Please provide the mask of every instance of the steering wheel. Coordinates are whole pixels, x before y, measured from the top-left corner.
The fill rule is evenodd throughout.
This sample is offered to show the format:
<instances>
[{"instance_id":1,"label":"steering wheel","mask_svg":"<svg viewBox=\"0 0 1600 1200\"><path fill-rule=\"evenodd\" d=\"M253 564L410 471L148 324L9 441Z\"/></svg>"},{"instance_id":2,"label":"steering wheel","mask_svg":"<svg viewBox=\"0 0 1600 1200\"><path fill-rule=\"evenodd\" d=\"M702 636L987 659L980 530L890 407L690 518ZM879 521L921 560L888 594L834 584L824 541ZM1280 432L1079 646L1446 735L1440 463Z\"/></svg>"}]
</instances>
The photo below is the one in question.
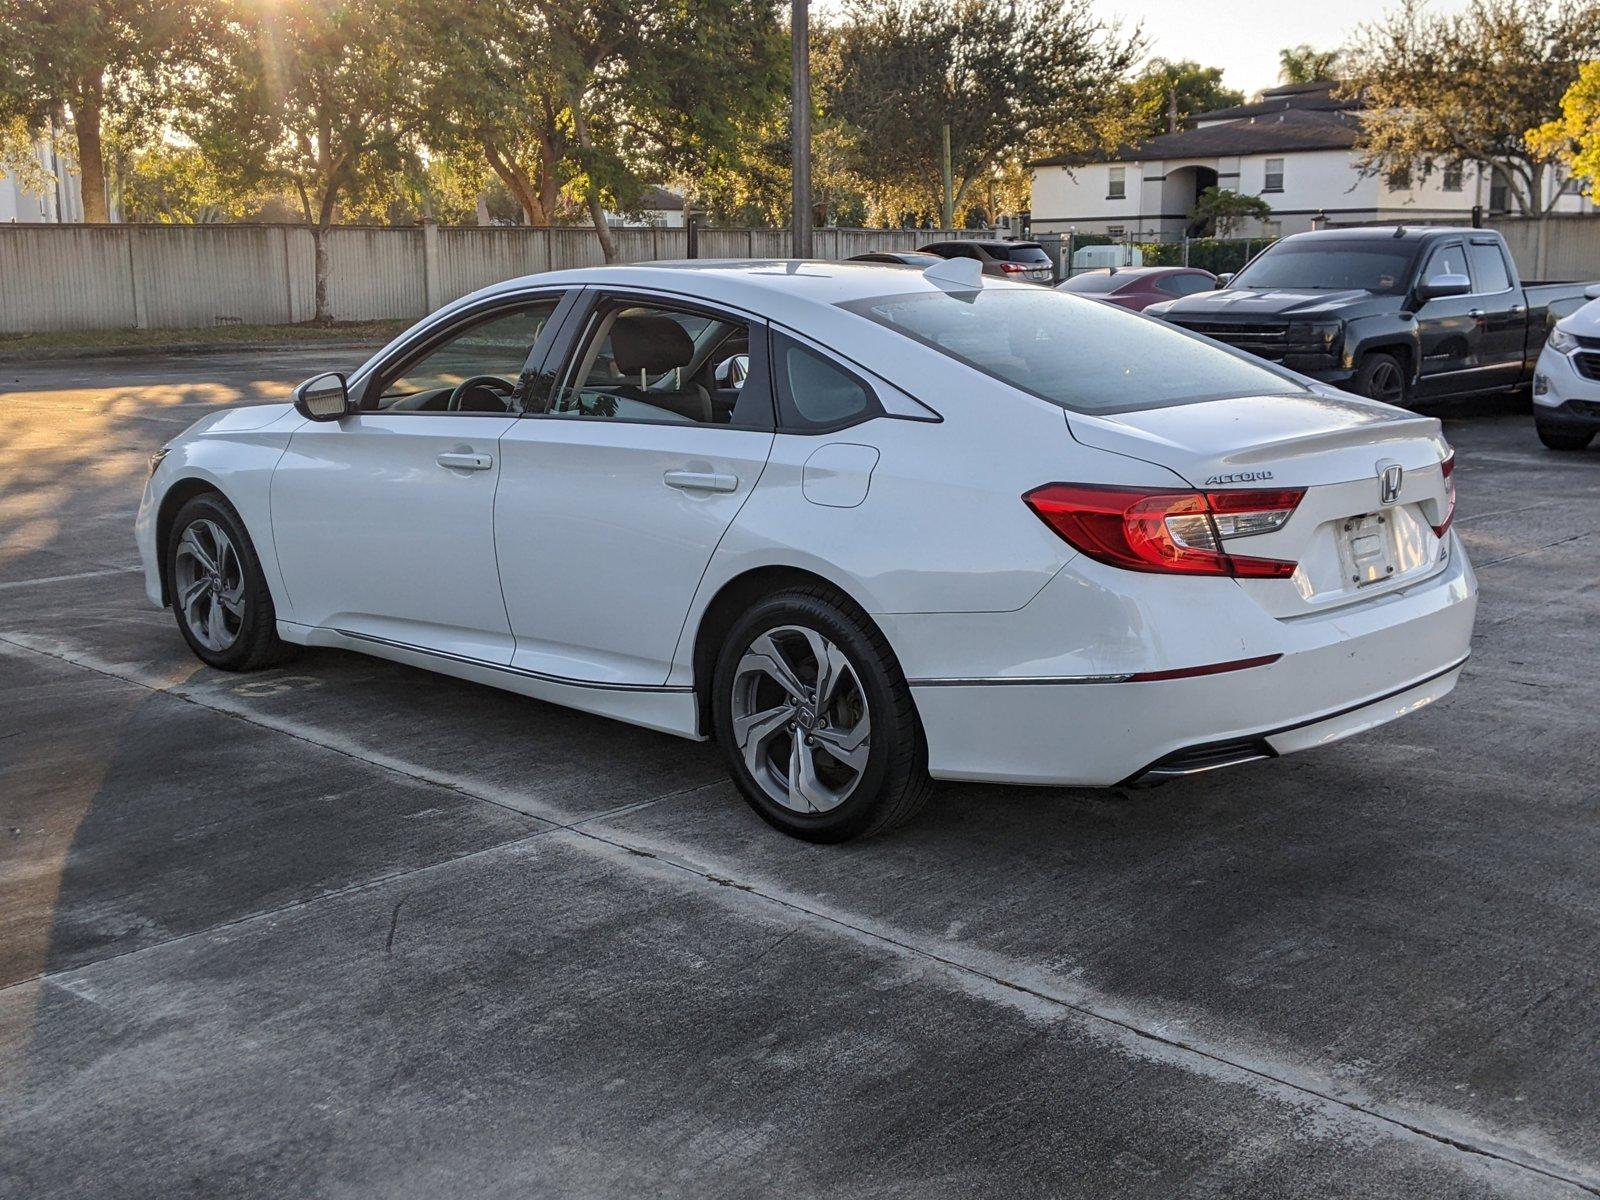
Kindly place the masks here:
<instances>
[{"instance_id":1,"label":"steering wheel","mask_svg":"<svg viewBox=\"0 0 1600 1200\"><path fill-rule=\"evenodd\" d=\"M450 412L462 412L463 397L474 388L479 387L486 388L508 398L514 393L514 385L507 383L503 378L492 375L480 375L466 378L454 388L448 398L447 407Z\"/></svg>"}]
</instances>

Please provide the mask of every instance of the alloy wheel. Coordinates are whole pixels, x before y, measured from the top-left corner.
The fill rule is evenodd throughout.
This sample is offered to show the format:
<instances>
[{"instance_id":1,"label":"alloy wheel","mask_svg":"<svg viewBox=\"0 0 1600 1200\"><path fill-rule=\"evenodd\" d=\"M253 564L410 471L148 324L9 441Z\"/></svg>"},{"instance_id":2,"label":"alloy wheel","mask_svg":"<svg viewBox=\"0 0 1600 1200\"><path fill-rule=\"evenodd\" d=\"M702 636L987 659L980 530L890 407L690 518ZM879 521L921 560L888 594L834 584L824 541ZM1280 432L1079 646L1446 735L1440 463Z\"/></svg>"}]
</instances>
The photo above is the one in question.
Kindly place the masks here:
<instances>
[{"instance_id":1,"label":"alloy wheel","mask_svg":"<svg viewBox=\"0 0 1600 1200\"><path fill-rule=\"evenodd\" d=\"M815 630L796 625L782 625L754 637L738 663L732 683L732 729L737 750L758 786L774 803L799 814L827 813L845 802L860 783L870 757L871 720L866 697L856 670L840 647Z\"/></svg>"},{"instance_id":2,"label":"alloy wheel","mask_svg":"<svg viewBox=\"0 0 1600 1200\"><path fill-rule=\"evenodd\" d=\"M175 552L173 570L176 605L185 625L196 641L210 651L221 652L233 645L240 635L245 615L245 586L243 564L237 549L227 532L214 521L199 518L185 528Z\"/></svg>"},{"instance_id":3,"label":"alloy wheel","mask_svg":"<svg viewBox=\"0 0 1600 1200\"><path fill-rule=\"evenodd\" d=\"M1388 403L1397 404L1404 398L1404 381L1399 367L1389 361L1377 365L1372 374L1370 384L1373 393L1372 398Z\"/></svg>"}]
</instances>

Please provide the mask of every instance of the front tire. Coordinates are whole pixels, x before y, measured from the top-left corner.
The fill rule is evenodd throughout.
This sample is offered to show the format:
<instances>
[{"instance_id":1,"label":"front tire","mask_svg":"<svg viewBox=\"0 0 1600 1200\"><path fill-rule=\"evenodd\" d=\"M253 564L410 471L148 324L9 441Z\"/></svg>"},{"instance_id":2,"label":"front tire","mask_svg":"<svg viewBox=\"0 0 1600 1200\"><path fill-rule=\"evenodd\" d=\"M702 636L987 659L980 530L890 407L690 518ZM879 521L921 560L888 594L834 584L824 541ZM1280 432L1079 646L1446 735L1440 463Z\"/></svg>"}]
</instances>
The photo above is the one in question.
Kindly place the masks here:
<instances>
[{"instance_id":1,"label":"front tire","mask_svg":"<svg viewBox=\"0 0 1600 1200\"><path fill-rule=\"evenodd\" d=\"M832 843L886 831L907 821L925 804L932 786L926 770L926 750L908 686L881 632L831 590L821 586L787 589L756 604L727 631L713 676L713 725L731 774L751 807L768 823L790 835L813 842Z\"/></svg>"},{"instance_id":2,"label":"front tire","mask_svg":"<svg viewBox=\"0 0 1600 1200\"><path fill-rule=\"evenodd\" d=\"M1593 431L1587 432L1558 431L1536 423L1536 432L1543 445L1550 449L1560 451L1582 451L1589 445L1595 435Z\"/></svg>"},{"instance_id":3,"label":"front tire","mask_svg":"<svg viewBox=\"0 0 1600 1200\"><path fill-rule=\"evenodd\" d=\"M176 514L167 548L166 567L169 594L179 630L195 655L212 668L240 672L262 669L283 660L292 649L277 637L275 611L258 557L235 509L218 493L205 493L188 500Z\"/></svg>"},{"instance_id":4,"label":"front tire","mask_svg":"<svg viewBox=\"0 0 1600 1200\"><path fill-rule=\"evenodd\" d=\"M1353 390L1364 396L1400 407L1405 407L1409 398L1406 376L1401 360L1390 354L1375 351L1363 357L1353 383Z\"/></svg>"}]
</instances>

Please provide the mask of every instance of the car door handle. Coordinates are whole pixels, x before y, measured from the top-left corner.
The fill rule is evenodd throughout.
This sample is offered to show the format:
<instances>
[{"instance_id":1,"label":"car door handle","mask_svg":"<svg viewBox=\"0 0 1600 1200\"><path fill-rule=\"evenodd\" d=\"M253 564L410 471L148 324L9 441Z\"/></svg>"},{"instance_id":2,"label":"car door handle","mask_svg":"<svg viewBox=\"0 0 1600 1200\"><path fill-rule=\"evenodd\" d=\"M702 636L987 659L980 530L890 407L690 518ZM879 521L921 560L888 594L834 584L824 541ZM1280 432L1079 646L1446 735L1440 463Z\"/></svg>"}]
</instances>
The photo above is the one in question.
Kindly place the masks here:
<instances>
[{"instance_id":1,"label":"car door handle","mask_svg":"<svg viewBox=\"0 0 1600 1200\"><path fill-rule=\"evenodd\" d=\"M1509 309L1509 315L1515 317L1524 315L1527 311L1525 306L1517 305Z\"/></svg>"},{"instance_id":2,"label":"car door handle","mask_svg":"<svg viewBox=\"0 0 1600 1200\"><path fill-rule=\"evenodd\" d=\"M1469 311L1468 315L1475 320L1482 321L1486 315L1483 309L1473 309Z\"/></svg>"},{"instance_id":3,"label":"car door handle","mask_svg":"<svg viewBox=\"0 0 1600 1200\"><path fill-rule=\"evenodd\" d=\"M472 471L489 470L493 465L493 457L487 454L467 452L442 452L436 456L436 461L440 466L452 469Z\"/></svg>"},{"instance_id":4,"label":"car door handle","mask_svg":"<svg viewBox=\"0 0 1600 1200\"><path fill-rule=\"evenodd\" d=\"M738 477L732 474L683 470L669 470L663 476L666 485L680 490L722 492L734 492L738 486Z\"/></svg>"}]
</instances>

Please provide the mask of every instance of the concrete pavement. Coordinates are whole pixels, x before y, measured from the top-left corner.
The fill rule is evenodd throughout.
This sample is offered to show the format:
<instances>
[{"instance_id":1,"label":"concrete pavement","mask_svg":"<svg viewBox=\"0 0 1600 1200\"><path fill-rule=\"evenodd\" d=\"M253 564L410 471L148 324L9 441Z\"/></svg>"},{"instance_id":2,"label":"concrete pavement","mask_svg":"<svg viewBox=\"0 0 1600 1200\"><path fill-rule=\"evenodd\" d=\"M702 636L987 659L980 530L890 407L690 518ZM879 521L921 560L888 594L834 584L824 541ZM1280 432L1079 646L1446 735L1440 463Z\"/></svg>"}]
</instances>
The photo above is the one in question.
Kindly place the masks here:
<instances>
[{"instance_id":1,"label":"concrete pavement","mask_svg":"<svg viewBox=\"0 0 1600 1200\"><path fill-rule=\"evenodd\" d=\"M1138 793L943 787L919 823L892 838L827 849L783 840L745 809L710 749L355 655L319 651L254 677L206 671L142 594L129 530L149 451L211 407L279 396L297 379L360 355L280 352L0 367L0 1195L566 1195L1577 1196L1600 1193L1600 798L1592 767L1600 689L1600 451L1558 457L1539 448L1527 416L1491 403L1444 413L1459 455L1460 527L1485 586L1474 657L1456 694L1424 713L1343 745Z\"/></svg>"}]
</instances>

